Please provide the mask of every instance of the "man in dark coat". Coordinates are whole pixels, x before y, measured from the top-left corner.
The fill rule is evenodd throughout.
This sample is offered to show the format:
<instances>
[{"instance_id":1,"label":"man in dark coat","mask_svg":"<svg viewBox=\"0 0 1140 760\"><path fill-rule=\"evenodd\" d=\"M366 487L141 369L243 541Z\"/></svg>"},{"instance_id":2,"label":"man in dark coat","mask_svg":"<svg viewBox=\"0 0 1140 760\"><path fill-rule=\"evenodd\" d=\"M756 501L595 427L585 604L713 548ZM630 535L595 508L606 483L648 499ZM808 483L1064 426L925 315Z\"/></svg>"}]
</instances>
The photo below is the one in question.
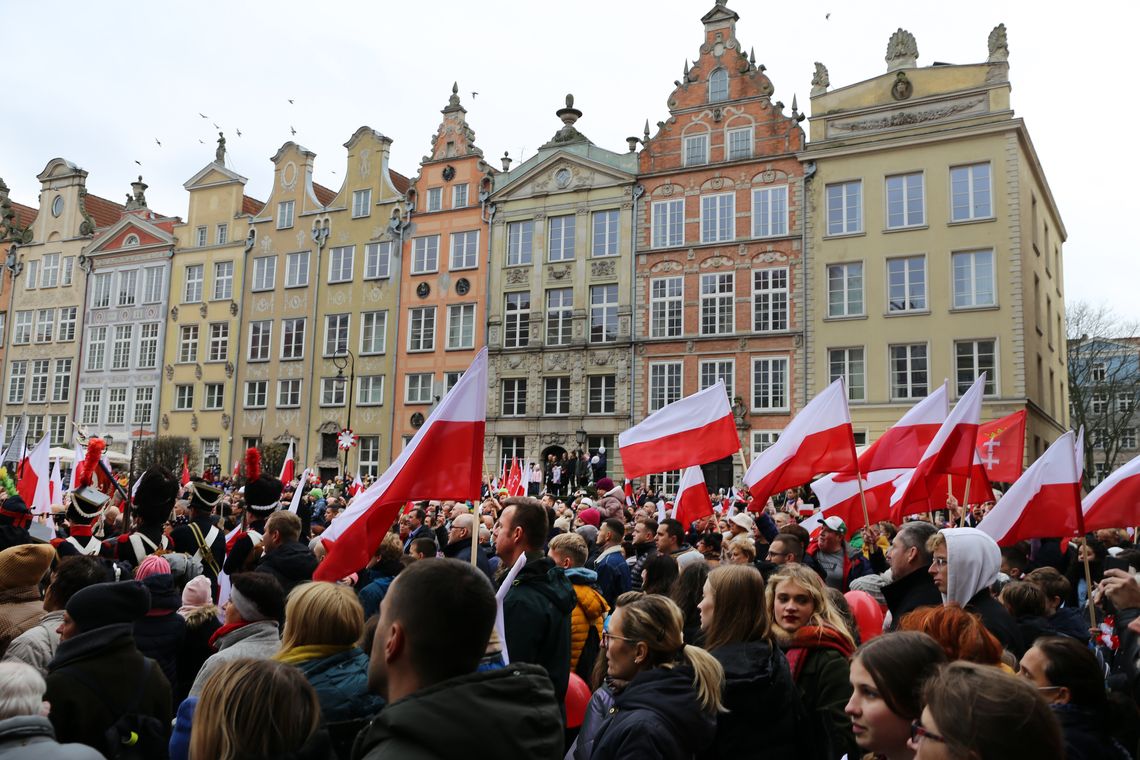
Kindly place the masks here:
<instances>
[{"instance_id":1,"label":"man in dark coat","mask_svg":"<svg viewBox=\"0 0 1140 760\"><path fill-rule=\"evenodd\" d=\"M410 531L409 535L405 542L403 548L405 553L410 553L410 548L413 541L421 538L430 539L434 542L436 538L434 530L425 524L426 518L426 511L422 507L418 507L407 513L407 518Z\"/></svg>"},{"instance_id":2,"label":"man in dark coat","mask_svg":"<svg viewBox=\"0 0 1140 760\"><path fill-rule=\"evenodd\" d=\"M149 469L141 476L132 499L134 513L138 521L135 531L125 532L114 540L104 541L101 553L104 557L127 562L136 567L149 555L161 550L169 550L169 540L165 534L165 526L173 509L179 488L179 482L170 471L157 466Z\"/></svg>"},{"instance_id":3,"label":"man in dark coat","mask_svg":"<svg viewBox=\"0 0 1140 760\"><path fill-rule=\"evenodd\" d=\"M920 607L942 605L942 596L928 570L931 564L931 555L925 545L938 530L931 523L919 521L906 523L900 528L892 542L887 558L892 573L892 582L881 587L891 614L890 631L896 631L903 616Z\"/></svg>"},{"instance_id":4,"label":"man in dark coat","mask_svg":"<svg viewBox=\"0 0 1140 760\"><path fill-rule=\"evenodd\" d=\"M37 539L33 538L28 531L32 516L24 501L19 495L13 494L6 499L0 507L0 550L23 544L37 543Z\"/></svg>"},{"instance_id":5,"label":"man in dark coat","mask_svg":"<svg viewBox=\"0 0 1140 760\"><path fill-rule=\"evenodd\" d=\"M316 558L306 545L298 541L302 525L300 517L288 511L279 511L272 514L266 522L262 545L264 553L256 569L274 575L282 585L286 595L299 584L311 581L318 563Z\"/></svg>"},{"instance_id":6,"label":"man in dark coat","mask_svg":"<svg viewBox=\"0 0 1140 760\"><path fill-rule=\"evenodd\" d=\"M470 564L471 558L472 537L471 533L474 522L474 516L468 513L460 514L453 519L448 535L448 540L442 550L445 557L459 560ZM481 546L476 553L476 567L486 574L489 579L493 576L488 559Z\"/></svg>"},{"instance_id":7,"label":"man in dark coat","mask_svg":"<svg viewBox=\"0 0 1140 760\"><path fill-rule=\"evenodd\" d=\"M187 487L191 503L191 518L187 524L177 526L170 532L175 551L185 553L201 561L204 573L211 581L214 599L218 598L217 578L226 559L226 548L225 533L217 523L214 513L221 503L223 492L200 478L193 478Z\"/></svg>"},{"instance_id":8,"label":"man in dark coat","mask_svg":"<svg viewBox=\"0 0 1140 760\"><path fill-rule=\"evenodd\" d=\"M278 509L283 487L281 481L260 471L260 453L255 449L249 449L246 456L246 474L248 479L244 492L245 505L248 522L244 530L239 533L230 549L223 567L224 572L228 575L254 570L261 550L262 539L266 529L266 520Z\"/></svg>"}]
</instances>

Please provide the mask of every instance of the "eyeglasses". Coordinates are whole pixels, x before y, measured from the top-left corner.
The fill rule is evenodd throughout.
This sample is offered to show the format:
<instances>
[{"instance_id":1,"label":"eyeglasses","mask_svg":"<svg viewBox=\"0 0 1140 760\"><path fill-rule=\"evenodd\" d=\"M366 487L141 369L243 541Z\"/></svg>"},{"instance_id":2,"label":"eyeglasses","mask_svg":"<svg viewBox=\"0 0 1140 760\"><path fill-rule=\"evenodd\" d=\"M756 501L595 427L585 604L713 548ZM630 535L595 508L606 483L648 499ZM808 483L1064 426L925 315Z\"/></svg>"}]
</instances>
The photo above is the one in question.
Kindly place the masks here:
<instances>
[{"instance_id":1,"label":"eyeglasses","mask_svg":"<svg viewBox=\"0 0 1140 760\"><path fill-rule=\"evenodd\" d=\"M639 641L636 639L614 635L607 631L603 631L601 639L601 643L603 647L608 647L611 640L618 640L630 642Z\"/></svg>"},{"instance_id":2,"label":"eyeglasses","mask_svg":"<svg viewBox=\"0 0 1140 760\"><path fill-rule=\"evenodd\" d=\"M923 727L920 721L916 719L911 722L911 739L916 743L922 740L927 739L945 744L946 740L941 736L930 731Z\"/></svg>"},{"instance_id":3,"label":"eyeglasses","mask_svg":"<svg viewBox=\"0 0 1140 760\"><path fill-rule=\"evenodd\" d=\"M932 560L932 565L937 567L944 568L948 565L948 558L944 557L934 557Z\"/></svg>"}]
</instances>

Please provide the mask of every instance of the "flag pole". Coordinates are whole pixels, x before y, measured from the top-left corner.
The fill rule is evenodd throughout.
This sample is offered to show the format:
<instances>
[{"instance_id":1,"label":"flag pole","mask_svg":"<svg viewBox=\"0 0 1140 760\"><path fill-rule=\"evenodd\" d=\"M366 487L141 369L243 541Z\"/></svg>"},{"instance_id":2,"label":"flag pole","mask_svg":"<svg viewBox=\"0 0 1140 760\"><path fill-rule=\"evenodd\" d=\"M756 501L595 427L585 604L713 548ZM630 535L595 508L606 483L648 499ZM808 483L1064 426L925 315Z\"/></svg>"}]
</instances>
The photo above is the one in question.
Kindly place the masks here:
<instances>
[{"instance_id":1,"label":"flag pole","mask_svg":"<svg viewBox=\"0 0 1140 760\"><path fill-rule=\"evenodd\" d=\"M1087 605L1090 622L1090 629L1096 629L1097 625L1095 608L1092 591L1093 587L1089 555L1086 551L1083 563L1087 594ZM1077 530L1080 536L1084 538L1087 546L1087 535L1080 495L1081 489L1080 481L1074 484L1074 506L1077 522Z\"/></svg>"},{"instance_id":2,"label":"flag pole","mask_svg":"<svg viewBox=\"0 0 1140 760\"><path fill-rule=\"evenodd\" d=\"M947 478L948 494L949 498L954 498L952 479L952 475L948 473ZM953 510L948 506L949 527L954 528L956 524L955 518Z\"/></svg>"},{"instance_id":3,"label":"flag pole","mask_svg":"<svg viewBox=\"0 0 1140 760\"><path fill-rule=\"evenodd\" d=\"M862 473L857 471L856 473L863 516L864 518L864 527L869 529L870 525L869 515L863 486Z\"/></svg>"},{"instance_id":4,"label":"flag pole","mask_svg":"<svg viewBox=\"0 0 1140 760\"><path fill-rule=\"evenodd\" d=\"M965 485L964 496L963 500L960 506L963 508L963 514L968 508L968 501L972 475L972 471L967 477Z\"/></svg>"}]
</instances>

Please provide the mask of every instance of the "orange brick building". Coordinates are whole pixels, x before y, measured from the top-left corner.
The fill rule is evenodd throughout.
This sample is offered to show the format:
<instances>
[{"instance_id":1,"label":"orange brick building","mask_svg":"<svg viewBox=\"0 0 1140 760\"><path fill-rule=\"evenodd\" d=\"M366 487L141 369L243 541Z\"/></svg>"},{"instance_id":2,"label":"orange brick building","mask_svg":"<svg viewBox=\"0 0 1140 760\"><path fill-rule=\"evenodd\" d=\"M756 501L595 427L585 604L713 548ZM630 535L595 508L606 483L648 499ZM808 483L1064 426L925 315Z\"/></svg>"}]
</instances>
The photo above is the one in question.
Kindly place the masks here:
<instances>
[{"instance_id":1,"label":"orange brick building","mask_svg":"<svg viewBox=\"0 0 1140 760\"><path fill-rule=\"evenodd\" d=\"M647 125L638 178L646 191L639 205L635 294L638 378L634 407L636 422L670 402L724 380L737 421L743 452L748 459L772 442L804 401L802 238L804 170L794 154L805 144L794 99L790 117L773 97L774 85L735 36L736 13L719 3L702 18L705 36L698 55L668 99L670 116L650 139ZM727 488L742 477L744 459L734 456L705 467L709 487ZM663 486L674 491L676 473L663 476Z\"/></svg>"},{"instance_id":2,"label":"orange brick building","mask_svg":"<svg viewBox=\"0 0 1140 760\"><path fill-rule=\"evenodd\" d=\"M9 188L0 178L0 261L6 260L12 247L31 240L30 229L37 215L37 210L11 200L9 196ZM0 269L0 366L2 366L6 343L4 339L7 334L6 329L8 324L13 281L11 273L7 267Z\"/></svg>"}]
</instances>

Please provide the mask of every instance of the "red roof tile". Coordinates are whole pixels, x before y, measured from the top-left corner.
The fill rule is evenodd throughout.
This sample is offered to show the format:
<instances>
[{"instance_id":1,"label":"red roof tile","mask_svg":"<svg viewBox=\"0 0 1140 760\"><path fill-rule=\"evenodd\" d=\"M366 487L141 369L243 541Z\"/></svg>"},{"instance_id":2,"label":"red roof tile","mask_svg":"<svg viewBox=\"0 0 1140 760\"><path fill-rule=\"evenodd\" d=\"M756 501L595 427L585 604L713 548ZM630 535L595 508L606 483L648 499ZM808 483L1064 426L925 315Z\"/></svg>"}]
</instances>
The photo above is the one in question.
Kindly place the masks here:
<instances>
[{"instance_id":1,"label":"red roof tile","mask_svg":"<svg viewBox=\"0 0 1140 760\"><path fill-rule=\"evenodd\" d=\"M398 192L402 194L406 193L411 183L409 178L393 170L389 170L389 172L392 183Z\"/></svg>"},{"instance_id":2,"label":"red roof tile","mask_svg":"<svg viewBox=\"0 0 1140 760\"><path fill-rule=\"evenodd\" d=\"M10 201L11 206L16 215L16 224L22 228L26 228L31 226L37 215L37 210L14 201Z\"/></svg>"},{"instance_id":3,"label":"red roof tile","mask_svg":"<svg viewBox=\"0 0 1140 760\"><path fill-rule=\"evenodd\" d=\"M84 204L87 211L95 221L97 229L110 226L119 220L125 206L89 193L85 196Z\"/></svg>"},{"instance_id":4,"label":"red roof tile","mask_svg":"<svg viewBox=\"0 0 1140 760\"><path fill-rule=\"evenodd\" d=\"M264 202L261 201L243 194L241 214L256 215L261 211L264 206Z\"/></svg>"},{"instance_id":5,"label":"red roof tile","mask_svg":"<svg viewBox=\"0 0 1140 760\"><path fill-rule=\"evenodd\" d=\"M337 195L337 192L314 182L313 187L314 192L319 202L324 206L328 206Z\"/></svg>"}]
</instances>

